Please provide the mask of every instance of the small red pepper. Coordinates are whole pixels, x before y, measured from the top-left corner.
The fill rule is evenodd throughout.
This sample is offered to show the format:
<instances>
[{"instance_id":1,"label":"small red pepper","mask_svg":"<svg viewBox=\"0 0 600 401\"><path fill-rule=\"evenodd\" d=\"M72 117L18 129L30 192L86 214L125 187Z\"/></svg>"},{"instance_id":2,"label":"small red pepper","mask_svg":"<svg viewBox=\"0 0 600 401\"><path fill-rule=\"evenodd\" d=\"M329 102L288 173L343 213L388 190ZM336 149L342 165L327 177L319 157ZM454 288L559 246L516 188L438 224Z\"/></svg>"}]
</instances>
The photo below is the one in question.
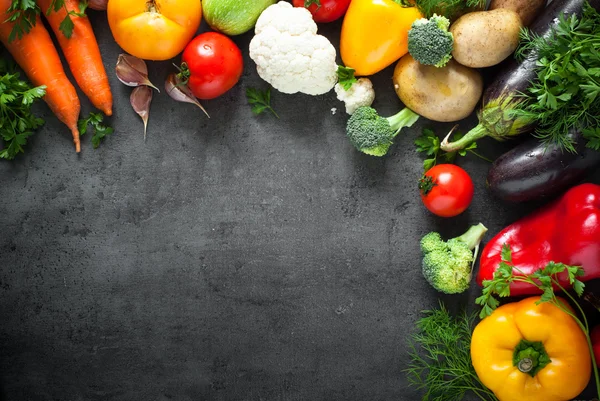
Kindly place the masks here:
<instances>
[{"instance_id":1,"label":"small red pepper","mask_svg":"<svg viewBox=\"0 0 600 401\"><path fill-rule=\"evenodd\" d=\"M545 207L508 226L487 243L482 253L477 280L480 286L483 280L491 280L501 261L501 254L504 243L511 247L515 275L523 275L516 268L527 276L544 267L551 261L576 266L581 266L586 274L578 279L584 281L600 278L600 185L586 183L572 188L559 199ZM540 290L529 284L515 281L510 287L512 296L538 294ZM566 273L557 277L564 288L570 288Z\"/></svg>"}]
</instances>

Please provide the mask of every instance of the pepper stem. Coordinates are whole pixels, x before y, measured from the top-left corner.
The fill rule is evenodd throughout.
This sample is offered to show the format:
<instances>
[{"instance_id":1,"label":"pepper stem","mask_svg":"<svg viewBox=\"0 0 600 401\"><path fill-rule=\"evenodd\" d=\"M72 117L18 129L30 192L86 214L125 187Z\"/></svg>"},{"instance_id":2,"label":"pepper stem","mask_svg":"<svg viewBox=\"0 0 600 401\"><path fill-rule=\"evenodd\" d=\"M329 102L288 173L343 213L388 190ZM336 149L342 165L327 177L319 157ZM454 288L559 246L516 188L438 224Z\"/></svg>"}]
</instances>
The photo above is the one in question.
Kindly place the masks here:
<instances>
[{"instance_id":1,"label":"pepper stem","mask_svg":"<svg viewBox=\"0 0 600 401\"><path fill-rule=\"evenodd\" d=\"M513 365L518 368L520 372L527 374L533 377L546 366L551 362L551 360L546 351L542 342L534 342L522 339L515 349L513 355Z\"/></svg>"}]
</instances>

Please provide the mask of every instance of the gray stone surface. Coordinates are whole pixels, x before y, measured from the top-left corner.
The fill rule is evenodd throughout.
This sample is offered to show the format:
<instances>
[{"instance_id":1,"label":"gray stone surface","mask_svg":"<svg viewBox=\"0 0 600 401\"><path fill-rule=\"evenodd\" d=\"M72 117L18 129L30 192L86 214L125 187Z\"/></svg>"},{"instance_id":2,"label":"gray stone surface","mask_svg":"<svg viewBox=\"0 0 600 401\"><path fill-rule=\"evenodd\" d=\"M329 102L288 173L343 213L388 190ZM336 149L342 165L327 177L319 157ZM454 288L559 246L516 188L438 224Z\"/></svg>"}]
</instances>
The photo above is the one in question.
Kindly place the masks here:
<instances>
[{"instance_id":1,"label":"gray stone surface","mask_svg":"<svg viewBox=\"0 0 600 401\"><path fill-rule=\"evenodd\" d=\"M131 89L120 84L112 72L119 50L109 32L104 13L90 12L108 70L115 99L113 123L116 133L94 151L89 138L84 138L80 156L73 151L69 133L41 104L39 110L48 123L32 138L26 155L13 162L0 162L0 383L2 400L159 400L417 400L401 372L407 361L406 340L420 311L436 305L440 296L426 284L420 273L419 237L434 229L453 237L480 220L490 228L490 236L538 205L510 206L491 198L485 188L486 162L470 157L459 162L475 179L475 198L468 212L454 219L435 218L423 208L415 184L421 170L421 160L411 142L423 127L435 127L441 134L451 126L423 120L400 135L388 158L371 158L354 151L344 136L345 114L334 93L315 97L273 93L273 105L281 117L253 116L243 94L248 86L265 88L247 54L250 34L234 38L244 52L246 67L240 83L223 97L203 103L212 117L209 121L195 106L176 103L163 93L154 97L146 143L143 138L141 121L128 104ZM373 77L378 96L375 105L382 115L393 115L401 106L391 87L391 68ZM472 303L479 290L474 286L468 294L442 298L454 310ZM150 78L161 87L171 62L150 63ZM482 140L482 152L493 158L511 146ZM340 23L321 27L324 33L337 44ZM92 109L82 95L83 115ZM472 126L472 118L461 126Z\"/></svg>"}]
</instances>

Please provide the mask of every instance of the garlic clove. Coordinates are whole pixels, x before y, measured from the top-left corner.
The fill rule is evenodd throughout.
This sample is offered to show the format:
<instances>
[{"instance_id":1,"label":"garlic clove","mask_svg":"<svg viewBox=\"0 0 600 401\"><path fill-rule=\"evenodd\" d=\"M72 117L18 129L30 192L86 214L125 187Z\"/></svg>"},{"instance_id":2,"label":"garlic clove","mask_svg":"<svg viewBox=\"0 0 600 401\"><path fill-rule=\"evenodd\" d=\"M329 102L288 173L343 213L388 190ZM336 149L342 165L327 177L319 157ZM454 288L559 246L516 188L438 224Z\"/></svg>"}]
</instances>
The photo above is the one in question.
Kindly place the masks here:
<instances>
[{"instance_id":1,"label":"garlic clove","mask_svg":"<svg viewBox=\"0 0 600 401\"><path fill-rule=\"evenodd\" d=\"M165 89L168 95L175 100L179 102L191 103L198 107L205 113L208 118L211 118L207 112L190 90L180 79L176 73L171 73L167 78L165 82Z\"/></svg>"},{"instance_id":2,"label":"garlic clove","mask_svg":"<svg viewBox=\"0 0 600 401\"><path fill-rule=\"evenodd\" d=\"M140 116L144 124L144 140L146 140L147 125L149 116L150 107L153 96L153 92L151 88L147 86L143 85L141 86L135 87L130 96L130 102L134 111Z\"/></svg>"},{"instance_id":3,"label":"garlic clove","mask_svg":"<svg viewBox=\"0 0 600 401\"><path fill-rule=\"evenodd\" d=\"M148 80L148 70L145 61L133 56L126 54L119 54L115 69L117 77L122 83L128 86L134 87L144 85L154 88L159 92L161 91Z\"/></svg>"}]
</instances>

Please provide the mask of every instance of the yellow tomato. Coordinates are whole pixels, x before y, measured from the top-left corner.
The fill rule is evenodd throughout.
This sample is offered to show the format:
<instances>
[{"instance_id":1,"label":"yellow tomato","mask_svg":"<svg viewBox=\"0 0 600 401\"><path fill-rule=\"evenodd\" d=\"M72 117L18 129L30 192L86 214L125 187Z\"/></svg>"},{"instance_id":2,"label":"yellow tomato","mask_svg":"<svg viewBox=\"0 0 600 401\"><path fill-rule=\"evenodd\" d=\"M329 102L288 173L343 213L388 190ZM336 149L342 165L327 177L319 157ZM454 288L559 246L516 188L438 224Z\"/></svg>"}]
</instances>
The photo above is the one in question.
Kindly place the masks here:
<instances>
[{"instance_id":1,"label":"yellow tomato","mask_svg":"<svg viewBox=\"0 0 600 401\"><path fill-rule=\"evenodd\" d=\"M108 22L114 38L121 48L130 54L139 58L149 60L166 60L174 57L181 52L192 38L198 29L201 21L202 13L201 0L109 0L107 8Z\"/></svg>"}]
</instances>

